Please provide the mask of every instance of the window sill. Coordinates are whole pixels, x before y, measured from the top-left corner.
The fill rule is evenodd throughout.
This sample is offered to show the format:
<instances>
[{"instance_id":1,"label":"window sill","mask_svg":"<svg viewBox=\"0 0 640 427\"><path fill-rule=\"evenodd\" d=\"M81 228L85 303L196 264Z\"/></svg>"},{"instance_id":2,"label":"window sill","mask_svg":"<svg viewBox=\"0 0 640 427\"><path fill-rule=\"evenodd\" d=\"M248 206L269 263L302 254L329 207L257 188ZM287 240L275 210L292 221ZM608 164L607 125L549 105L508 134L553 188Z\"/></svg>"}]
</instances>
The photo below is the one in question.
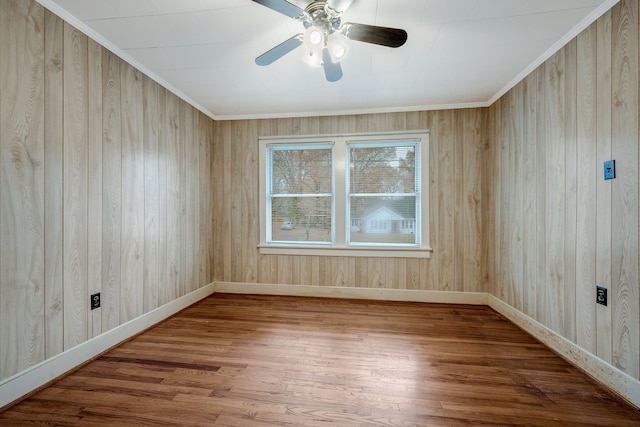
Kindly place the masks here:
<instances>
[{"instance_id":1,"label":"window sill","mask_svg":"<svg viewBox=\"0 0 640 427\"><path fill-rule=\"evenodd\" d=\"M287 255L310 256L326 256L349 257L370 257L393 258L431 258L432 248L428 247L424 248L391 248L369 247L348 247L344 246L322 247L272 245L260 244L258 247L260 255Z\"/></svg>"}]
</instances>

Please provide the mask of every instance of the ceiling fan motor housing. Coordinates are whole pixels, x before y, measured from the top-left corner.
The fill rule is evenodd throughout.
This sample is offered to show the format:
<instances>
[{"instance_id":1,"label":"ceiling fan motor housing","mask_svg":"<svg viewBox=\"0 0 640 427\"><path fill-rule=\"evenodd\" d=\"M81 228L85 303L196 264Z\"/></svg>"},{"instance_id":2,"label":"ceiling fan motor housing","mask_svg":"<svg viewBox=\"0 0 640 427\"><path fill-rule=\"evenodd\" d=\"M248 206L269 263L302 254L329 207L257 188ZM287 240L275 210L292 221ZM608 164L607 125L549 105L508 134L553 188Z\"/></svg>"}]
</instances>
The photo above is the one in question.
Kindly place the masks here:
<instances>
[{"instance_id":1,"label":"ceiling fan motor housing","mask_svg":"<svg viewBox=\"0 0 640 427\"><path fill-rule=\"evenodd\" d=\"M303 23L306 29L307 27L314 26L322 27L327 34L328 35L340 29L341 24L340 13L335 11L328 6L326 1L314 1L305 8L303 18Z\"/></svg>"}]
</instances>

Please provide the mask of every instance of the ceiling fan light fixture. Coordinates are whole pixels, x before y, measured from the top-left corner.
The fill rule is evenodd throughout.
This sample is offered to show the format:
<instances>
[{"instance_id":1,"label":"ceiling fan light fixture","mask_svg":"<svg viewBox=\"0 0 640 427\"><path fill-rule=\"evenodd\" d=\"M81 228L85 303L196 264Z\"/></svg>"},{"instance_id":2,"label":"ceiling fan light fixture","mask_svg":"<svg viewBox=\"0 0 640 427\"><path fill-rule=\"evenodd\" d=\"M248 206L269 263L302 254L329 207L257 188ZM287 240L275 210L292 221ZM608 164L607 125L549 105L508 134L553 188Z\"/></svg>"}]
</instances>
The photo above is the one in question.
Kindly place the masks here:
<instances>
[{"instance_id":1,"label":"ceiling fan light fixture","mask_svg":"<svg viewBox=\"0 0 640 427\"><path fill-rule=\"evenodd\" d=\"M304 34L304 42L305 46L309 51L314 50L321 50L325 43L325 37L323 29L317 26L311 26L307 28Z\"/></svg>"},{"instance_id":2,"label":"ceiling fan light fixture","mask_svg":"<svg viewBox=\"0 0 640 427\"><path fill-rule=\"evenodd\" d=\"M307 6L303 9L293 4L288 0L252 0L256 3L301 22L305 28L304 32L298 34L288 39L256 58L255 63L260 66L269 65L301 45L305 46L306 51L302 60L311 66L324 68L326 81L334 82L340 80L343 75L340 63L348 53L350 47L346 40L351 40L395 48L402 46L407 40L407 32L401 29L349 22L343 23L341 18L342 14L355 0L307 0Z\"/></svg>"},{"instance_id":3,"label":"ceiling fan light fixture","mask_svg":"<svg viewBox=\"0 0 640 427\"><path fill-rule=\"evenodd\" d=\"M315 50L308 50L305 54L303 58L303 61L309 65L313 67L321 67L322 65L322 57L321 50L317 50L313 49Z\"/></svg>"},{"instance_id":4,"label":"ceiling fan light fixture","mask_svg":"<svg viewBox=\"0 0 640 427\"><path fill-rule=\"evenodd\" d=\"M332 62L338 62L342 60L348 53L349 47L345 40L339 33L335 32L330 35L327 43L327 47L331 56Z\"/></svg>"}]
</instances>

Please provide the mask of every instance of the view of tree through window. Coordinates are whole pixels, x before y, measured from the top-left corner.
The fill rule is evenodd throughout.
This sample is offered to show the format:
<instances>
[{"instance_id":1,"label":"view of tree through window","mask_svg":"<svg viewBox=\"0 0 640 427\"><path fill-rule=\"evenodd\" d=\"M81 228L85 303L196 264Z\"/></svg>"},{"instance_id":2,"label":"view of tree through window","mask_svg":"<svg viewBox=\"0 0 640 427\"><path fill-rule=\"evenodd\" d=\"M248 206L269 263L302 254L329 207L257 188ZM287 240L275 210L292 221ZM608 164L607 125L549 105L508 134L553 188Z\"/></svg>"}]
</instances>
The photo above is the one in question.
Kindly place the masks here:
<instances>
[{"instance_id":1,"label":"view of tree through window","mask_svg":"<svg viewBox=\"0 0 640 427\"><path fill-rule=\"evenodd\" d=\"M325 145L317 147L294 148L284 147L273 147L271 151L271 205L272 241L313 242L331 242L332 210L332 154L331 147Z\"/></svg>"},{"instance_id":2,"label":"view of tree through window","mask_svg":"<svg viewBox=\"0 0 640 427\"><path fill-rule=\"evenodd\" d=\"M348 149L349 167L349 187L348 208L350 216L349 242L357 244L419 244L418 225L416 221L419 191L416 170L416 143L407 144L387 143L382 142L374 144L351 144Z\"/></svg>"}]
</instances>

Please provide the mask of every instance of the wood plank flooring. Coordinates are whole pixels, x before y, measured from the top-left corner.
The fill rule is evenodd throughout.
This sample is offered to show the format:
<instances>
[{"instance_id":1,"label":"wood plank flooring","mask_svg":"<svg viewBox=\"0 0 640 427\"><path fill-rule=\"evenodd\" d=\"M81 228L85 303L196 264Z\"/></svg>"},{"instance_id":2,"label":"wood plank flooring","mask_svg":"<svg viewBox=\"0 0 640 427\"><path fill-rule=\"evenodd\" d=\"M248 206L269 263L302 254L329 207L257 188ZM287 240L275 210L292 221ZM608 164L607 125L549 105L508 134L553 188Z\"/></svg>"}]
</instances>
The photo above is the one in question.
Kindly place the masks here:
<instances>
[{"instance_id":1,"label":"wood plank flooring","mask_svg":"<svg viewBox=\"0 0 640 427\"><path fill-rule=\"evenodd\" d=\"M474 306L215 294L111 351L35 395L0 414L0 425L201 426L350 426L567 425L640 426L640 412L610 393L488 307Z\"/></svg>"}]
</instances>

